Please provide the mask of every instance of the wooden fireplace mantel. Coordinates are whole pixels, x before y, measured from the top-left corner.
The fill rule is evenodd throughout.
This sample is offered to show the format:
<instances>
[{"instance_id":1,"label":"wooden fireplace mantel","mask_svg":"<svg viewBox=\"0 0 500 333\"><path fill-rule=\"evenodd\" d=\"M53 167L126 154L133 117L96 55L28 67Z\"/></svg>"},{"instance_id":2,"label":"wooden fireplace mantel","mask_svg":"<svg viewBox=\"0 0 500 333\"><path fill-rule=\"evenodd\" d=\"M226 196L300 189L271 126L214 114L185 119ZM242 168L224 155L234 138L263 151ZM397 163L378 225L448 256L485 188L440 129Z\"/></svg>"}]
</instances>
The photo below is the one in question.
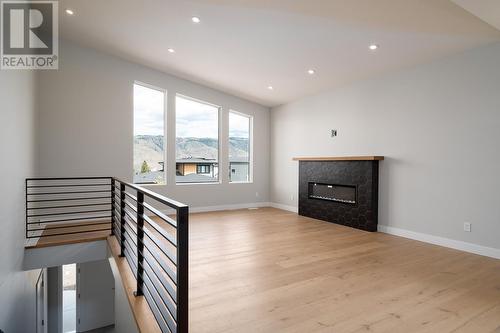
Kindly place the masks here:
<instances>
[{"instance_id":1,"label":"wooden fireplace mantel","mask_svg":"<svg viewBox=\"0 0 500 333\"><path fill-rule=\"evenodd\" d=\"M334 156L332 157L294 157L293 160L296 161L375 161L384 160L384 156Z\"/></svg>"}]
</instances>

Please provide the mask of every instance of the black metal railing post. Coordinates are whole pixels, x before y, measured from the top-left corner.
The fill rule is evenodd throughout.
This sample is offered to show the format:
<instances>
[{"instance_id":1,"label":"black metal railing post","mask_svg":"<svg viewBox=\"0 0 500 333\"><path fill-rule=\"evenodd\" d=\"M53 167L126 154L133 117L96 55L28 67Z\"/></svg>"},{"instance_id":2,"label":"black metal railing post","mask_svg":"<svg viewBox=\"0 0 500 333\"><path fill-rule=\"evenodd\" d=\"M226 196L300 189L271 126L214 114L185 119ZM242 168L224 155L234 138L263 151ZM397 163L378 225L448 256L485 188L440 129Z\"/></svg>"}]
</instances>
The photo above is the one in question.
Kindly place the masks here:
<instances>
[{"instance_id":1,"label":"black metal railing post","mask_svg":"<svg viewBox=\"0 0 500 333\"><path fill-rule=\"evenodd\" d=\"M120 242L120 257L125 257L125 204L125 184L121 182L120 183L120 231L121 229L120 235L121 233Z\"/></svg>"},{"instance_id":2,"label":"black metal railing post","mask_svg":"<svg viewBox=\"0 0 500 333\"><path fill-rule=\"evenodd\" d=\"M188 229L188 224L189 210L188 206L182 206L177 209L177 270L178 268L177 277L177 333L188 333L188 314L189 310L188 305L189 278L188 273L189 262L188 255L189 250L188 245L188 240L189 236Z\"/></svg>"},{"instance_id":3,"label":"black metal railing post","mask_svg":"<svg viewBox=\"0 0 500 333\"><path fill-rule=\"evenodd\" d=\"M115 182L114 178L111 178L111 233L110 233L112 237L115 233L114 231L115 221Z\"/></svg>"},{"instance_id":4,"label":"black metal railing post","mask_svg":"<svg viewBox=\"0 0 500 333\"><path fill-rule=\"evenodd\" d=\"M144 195L141 191L137 191L137 288L134 294L136 296L141 296L145 294L143 294L144 280L144 233Z\"/></svg>"}]
</instances>

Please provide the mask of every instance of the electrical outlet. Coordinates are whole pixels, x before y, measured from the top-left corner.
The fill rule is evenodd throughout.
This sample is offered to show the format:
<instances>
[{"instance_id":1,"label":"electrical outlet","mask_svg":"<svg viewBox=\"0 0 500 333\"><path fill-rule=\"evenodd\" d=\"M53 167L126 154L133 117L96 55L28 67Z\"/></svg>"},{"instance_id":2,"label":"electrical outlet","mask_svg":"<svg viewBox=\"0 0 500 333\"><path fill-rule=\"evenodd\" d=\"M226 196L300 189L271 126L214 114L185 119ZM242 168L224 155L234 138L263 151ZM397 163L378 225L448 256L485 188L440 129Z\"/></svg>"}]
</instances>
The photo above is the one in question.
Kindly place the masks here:
<instances>
[{"instance_id":1,"label":"electrical outlet","mask_svg":"<svg viewBox=\"0 0 500 333\"><path fill-rule=\"evenodd\" d=\"M467 232L471 232L471 223L465 222L464 225L464 231Z\"/></svg>"},{"instance_id":2,"label":"electrical outlet","mask_svg":"<svg viewBox=\"0 0 500 333\"><path fill-rule=\"evenodd\" d=\"M293 201L294 200L294 196L293 193L290 197L290 200Z\"/></svg>"},{"instance_id":3,"label":"electrical outlet","mask_svg":"<svg viewBox=\"0 0 500 333\"><path fill-rule=\"evenodd\" d=\"M337 135L337 130L335 129L331 129L331 137L336 137Z\"/></svg>"},{"instance_id":4,"label":"electrical outlet","mask_svg":"<svg viewBox=\"0 0 500 333\"><path fill-rule=\"evenodd\" d=\"M259 192L256 192L255 195L258 199L259 196Z\"/></svg>"}]
</instances>

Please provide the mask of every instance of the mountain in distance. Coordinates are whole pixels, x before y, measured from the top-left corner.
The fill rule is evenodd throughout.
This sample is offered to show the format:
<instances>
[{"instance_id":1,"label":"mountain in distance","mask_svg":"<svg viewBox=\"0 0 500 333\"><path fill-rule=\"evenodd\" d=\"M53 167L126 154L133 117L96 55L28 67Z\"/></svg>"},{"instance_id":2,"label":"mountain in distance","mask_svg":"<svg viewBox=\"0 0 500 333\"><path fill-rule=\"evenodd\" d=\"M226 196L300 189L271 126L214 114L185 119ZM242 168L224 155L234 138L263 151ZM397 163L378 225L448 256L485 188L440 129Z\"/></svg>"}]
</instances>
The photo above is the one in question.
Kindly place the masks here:
<instances>
[{"instance_id":1,"label":"mountain in distance","mask_svg":"<svg viewBox=\"0 0 500 333\"><path fill-rule=\"evenodd\" d=\"M217 159L217 139L209 138L198 138L189 137L185 138L176 138L176 159L196 158ZM160 135L136 135L134 138L134 169L139 171L143 161L164 161L164 138ZM249 143L247 138L229 137L229 148L230 160L239 160L248 159L249 153ZM149 165L153 171L161 169L161 165Z\"/></svg>"}]
</instances>

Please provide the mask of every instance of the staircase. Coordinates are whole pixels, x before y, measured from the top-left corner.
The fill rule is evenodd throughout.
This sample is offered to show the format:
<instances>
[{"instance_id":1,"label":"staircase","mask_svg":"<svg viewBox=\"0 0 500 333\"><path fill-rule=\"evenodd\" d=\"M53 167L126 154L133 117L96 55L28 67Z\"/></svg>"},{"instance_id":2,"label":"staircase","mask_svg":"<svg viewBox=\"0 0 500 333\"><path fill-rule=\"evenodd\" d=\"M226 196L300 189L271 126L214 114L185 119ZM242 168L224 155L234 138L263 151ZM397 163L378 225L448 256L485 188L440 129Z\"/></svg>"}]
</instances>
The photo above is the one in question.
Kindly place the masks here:
<instances>
[{"instance_id":1,"label":"staircase","mask_svg":"<svg viewBox=\"0 0 500 333\"><path fill-rule=\"evenodd\" d=\"M135 280L134 298L144 298L160 332L188 332L188 219L189 213L188 206L160 195L145 188L110 177L78 177L74 178L26 178L26 251L36 250L51 253L66 253L60 249L71 244L107 241L110 252L116 251L117 261L124 258ZM58 245L56 252L50 248Z\"/></svg>"}]
</instances>

